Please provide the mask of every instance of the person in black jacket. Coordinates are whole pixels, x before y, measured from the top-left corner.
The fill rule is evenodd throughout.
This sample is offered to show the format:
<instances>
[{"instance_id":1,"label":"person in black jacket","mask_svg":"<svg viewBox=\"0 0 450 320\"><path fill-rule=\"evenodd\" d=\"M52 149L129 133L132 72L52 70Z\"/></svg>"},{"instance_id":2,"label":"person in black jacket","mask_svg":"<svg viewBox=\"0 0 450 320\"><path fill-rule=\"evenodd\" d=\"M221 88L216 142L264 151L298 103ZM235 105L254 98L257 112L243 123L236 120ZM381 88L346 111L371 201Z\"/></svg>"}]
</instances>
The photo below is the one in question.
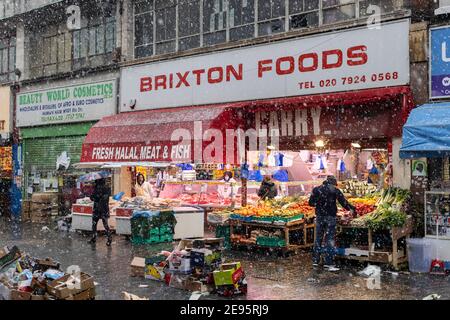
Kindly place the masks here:
<instances>
[{"instance_id":1,"label":"person in black jacket","mask_svg":"<svg viewBox=\"0 0 450 320\"><path fill-rule=\"evenodd\" d=\"M323 239L325 236L325 263L324 267L329 269L331 271L339 271L334 265L335 247L334 243L336 231L337 200L342 207L350 211L355 215L355 207L350 204L345 198L343 194L337 187L337 179L333 176L329 176L325 182L320 186L313 189L311 196L309 200L309 205L316 208L316 238L313 255L313 265L318 266L321 256Z\"/></svg>"},{"instance_id":2,"label":"person in black jacket","mask_svg":"<svg viewBox=\"0 0 450 320\"><path fill-rule=\"evenodd\" d=\"M265 176L265 177L262 183L258 192L258 196L262 199L260 200L274 199L278 194L277 186L275 184L272 180L270 176Z\"/></svg>"},{"instance_id":3,"label":"person in black jacket","mask_svg":"<svg viewBox=\"0 0 450 320\"><path fill-rule=\"evenodd\" d=\"M94 191L90 198L94 203L93 217L92 224L93 238L89 241L92 243L96 243L97 237L97 225L99 220L102 220L107 236L107 246L110 246L112 242L112 237L111 230L108 224L108 220L110 216L109 207L109 201L111 194L110 188L106 187L106 179L96 180Z\"/></svg>"}]
</instances>

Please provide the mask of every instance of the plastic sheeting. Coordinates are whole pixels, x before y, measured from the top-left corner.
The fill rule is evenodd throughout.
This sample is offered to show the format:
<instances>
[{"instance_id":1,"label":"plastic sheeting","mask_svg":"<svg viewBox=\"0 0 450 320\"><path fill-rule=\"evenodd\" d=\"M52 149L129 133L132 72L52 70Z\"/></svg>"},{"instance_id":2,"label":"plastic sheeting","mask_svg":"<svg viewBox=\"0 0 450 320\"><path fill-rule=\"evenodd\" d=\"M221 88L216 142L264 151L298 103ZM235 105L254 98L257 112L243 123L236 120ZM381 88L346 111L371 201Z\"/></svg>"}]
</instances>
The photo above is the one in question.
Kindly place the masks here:
<instances>
[{"instance_id":1,"label":"plastic sheeting","mask_svg":"<svg viewBox=\"0 0 450 320\"><path fill-rule=\"evenodd\" d=\"M438 104L428 104L417 108L412 111L403 129L403 143L400 152L400 157L404 159L407 158L414 158L429 157L427 158L450 156L450 103L440 103Z\"/></svg>"}]
</instances>

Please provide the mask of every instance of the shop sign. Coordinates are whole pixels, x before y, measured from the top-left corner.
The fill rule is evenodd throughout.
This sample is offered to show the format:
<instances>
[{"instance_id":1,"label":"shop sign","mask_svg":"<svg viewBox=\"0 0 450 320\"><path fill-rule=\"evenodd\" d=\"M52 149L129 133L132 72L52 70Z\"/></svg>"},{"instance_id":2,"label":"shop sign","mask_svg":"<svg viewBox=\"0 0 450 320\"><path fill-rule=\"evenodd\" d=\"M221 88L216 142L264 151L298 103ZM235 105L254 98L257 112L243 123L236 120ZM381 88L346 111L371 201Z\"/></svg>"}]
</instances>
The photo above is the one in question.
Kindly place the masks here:
<instances>
[{"instance_id":1,"label":"shop sign","mask_svg":"<svg viewBox=\"0 0 450 320\"><path fill-rule=\"evenodd\" d=\"M39 91L22 93L17 96L17 126L21 127L45 125L64 123L81 122L97 120L116 113L116 80L110 80L108 81L55 88Z\"/></svg>"},{"instance_id":2,"label":"shop sign","mask_svg":"<svg viewBox=\"0 0 450 320\"><path fill-rule=\"evenodd\" d=\"M125 68L121 72L121 112L184 106L199 105L284 97L319 94L404 85L409 83L409 20L383 24L379 29L360 28L285 41L219 52Z\"/></svg>"},{"instance_id":3,"label":"shop sign","mask_svg":"<svg viewBox=\"0 0 450 320\"><path fill-rule=\"evenodd\" d=\"M2 139L2 138L7 136L7 134L11 132L10 117L11 113L10 110L11 102L10 104L11 98L10 100L11 92L9 85L8 87L0 87L0 144Z\"/></svg>"},{"instance_id":4,"label":"shop sign","mask_svg":"<svg viewBox=\"0 0 450 320\"><path fill-rule=\"evenodd\" d=\"M446 98L450 97L450 25L445 27L435 28L430 30L430 99Z\"/></svg>"}]
</instances>

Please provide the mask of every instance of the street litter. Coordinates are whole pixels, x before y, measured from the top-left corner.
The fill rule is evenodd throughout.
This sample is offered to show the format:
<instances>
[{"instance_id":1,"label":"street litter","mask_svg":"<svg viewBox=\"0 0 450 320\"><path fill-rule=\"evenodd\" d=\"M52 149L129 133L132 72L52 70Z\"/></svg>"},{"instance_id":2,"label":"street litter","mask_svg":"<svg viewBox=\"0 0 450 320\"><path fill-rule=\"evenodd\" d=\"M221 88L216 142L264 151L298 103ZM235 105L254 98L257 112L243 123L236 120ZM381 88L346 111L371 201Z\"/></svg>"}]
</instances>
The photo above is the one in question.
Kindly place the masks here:
<instances>
[{"instance_id":1,"label":"street litter","mask_svg":"<svg viewBox=\"0 0 450 320\"><path fill-rule=\"evenodd\" d=\"M8 254L0 258L3 263L4 268L0 269L0 299L7 300L91 300L95 299L95 285L91 276L82 272L77 275L73 275L67 274L61 270L60 263L50 258L40 259L32 257L30 255L23 253L16 247L12 249L7 248Z\"/></svg>"},{"instance_id":2,"label":"street litter","mask_svg":"<svg viewBox=\"0 0 450 320\"><path fill-rule=\"evenodd\" d=\"M123 292L124 296L124 300L130 301L131 300L150 300L147 298L142 298L136 295L125 292Z\"/></svg>"},{"instance_id":3,"label":"street litter","mask_svg":"<svg viewBox=\"0 0 450 320\"><path fill-rule=\"evenodd\" d=\"M161 281L174 288L195 292L206 293L213 292L226 297L247 293L247 286L246 277L240 262L224 263L224 259L222 255L223 249L223 239L214 238L210 239L181 240L173 251L163 251L159 254L151 257L145 258L135 257L131 264L131 276L136 277L143 277L150 280Z\"/></svg>"},{"instance_id":4,"label":"street litter","mask_svg":"<svg viewBox=\"0 0 450 320\"><path fill-rule=\"evenodd\" d=\"M441 296L437 294L431 294L423 298L423 300L437 300L441 298Z\"/></svg>"},{"instance_id":5,"label":"street litter","mask_svg":"<svg viewBox=\"0 0 450 320\"><path fill-rule=\"evenodd\" d=\"M368 265L365 269L357 273L360 275L365 277L369 277L374 275L378 275L382 272L381 271L380 267L372 265Z\"/></svg>"}]
</instances>

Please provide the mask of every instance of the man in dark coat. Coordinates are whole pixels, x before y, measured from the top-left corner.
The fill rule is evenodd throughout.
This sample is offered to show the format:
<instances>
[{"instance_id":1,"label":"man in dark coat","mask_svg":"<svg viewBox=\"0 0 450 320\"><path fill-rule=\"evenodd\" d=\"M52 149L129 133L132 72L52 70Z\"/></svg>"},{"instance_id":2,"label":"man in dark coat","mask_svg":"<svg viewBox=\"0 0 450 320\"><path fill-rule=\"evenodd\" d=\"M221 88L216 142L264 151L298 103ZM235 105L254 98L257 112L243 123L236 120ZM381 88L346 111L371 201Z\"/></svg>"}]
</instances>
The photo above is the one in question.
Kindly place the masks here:
<instances>
[{"instance_id":1,"label":"man in dark coat","mask_svg":"<svg viewBox=\"0 0 450 320\"><path fill-rule=\"evenodd\" d=\"M109 199L111 195L110 188L106 186L106 179L96 180L94 191L91 197L90 197L93 202L94 200L94 205L92 225L93 236L90 242L95 243L97 239L97 225L99 220L102 220L108 238L107 242L107 246L110 246L112 242L112 236L110 228L108 224L108 220L110 216L109 207Z\"/></svg>"},{"instance_id":2,"label":"man in dark coat","mask_svg":"<svg viewBox=\"0 0 450 320\"><path fill-rule=\"evenodd\" d=\"M258 196L262 199L261 200L273 199L278 195L278 191L277 187L273 181L272 180L270 176L265 176L265 177L262 183L258 192Z\"/></svg>"},{"instance_id":3,"label":"man in dark coat","mask_svg":"<svg viewBox=\"0 0 450 320\"><path fill-rule=\"evenodd\" d=\"M343 194L337 187L337 179L333 176L329 176L325 182L320 186L313 189L311 196L309 200L309 205L316 208L316 238L313 255L313 265L317 267L320 262L323 238L325 237L325 263L324 267L331 271L339 271L334 265L336 224L337 202L338 201L342 207L352 212L355 217L355 207L350 204L345 198Z\"/></svg>"}]
</instances>

